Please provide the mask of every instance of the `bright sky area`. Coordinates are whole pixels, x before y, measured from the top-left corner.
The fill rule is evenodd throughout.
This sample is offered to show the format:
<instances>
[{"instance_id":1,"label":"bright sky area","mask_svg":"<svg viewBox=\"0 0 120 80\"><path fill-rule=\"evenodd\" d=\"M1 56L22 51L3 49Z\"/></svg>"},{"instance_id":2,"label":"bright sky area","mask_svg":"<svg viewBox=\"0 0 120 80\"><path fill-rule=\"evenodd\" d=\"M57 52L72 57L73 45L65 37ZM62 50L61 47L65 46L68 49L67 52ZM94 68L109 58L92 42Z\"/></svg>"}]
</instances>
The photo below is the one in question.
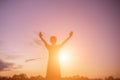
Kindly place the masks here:
<instances>
[{"instance_id":1,"label":"bright sky area","mask_svg":"<svg viewBox=\"0 0 120 80\"><path fill-rule=\"evenodd\" d=\"M116 76L120 76L120 48L119 23L120 19L119 14L120 10L118 8L119 4L118 6L117 2L111 1L104 1L100 0L92 1L74 0L70 1L66 0L59 1L53 0L55 1L33 0L28 0L30 1L24 0L13 0L11 1L7 0L5 0L0 1L0 63L7 66L7 67L4 66L0 67L0 75L7 76L11 76L15 74L24 73L25 73L30 76L33 75L40 75L44 76L46 75L47 63L48 54L46 49L43 44L40 40L38 36L38 32L43 32L43 36L49 43L49 39L51 35L53 35L57 36L58 42L57 41L58 44L63 41L66 37L68 37L70 31L74 32L73 36L64 46L61 50L61 52L68 55L70 60L66 61L62 61L61 64L61 72L62 76L70 76L77 75L91 77L91 78L98 77L103 77L111 75ZM36 39L37 41L39 44L36 43Z\"/></svg>"}]
</instances>

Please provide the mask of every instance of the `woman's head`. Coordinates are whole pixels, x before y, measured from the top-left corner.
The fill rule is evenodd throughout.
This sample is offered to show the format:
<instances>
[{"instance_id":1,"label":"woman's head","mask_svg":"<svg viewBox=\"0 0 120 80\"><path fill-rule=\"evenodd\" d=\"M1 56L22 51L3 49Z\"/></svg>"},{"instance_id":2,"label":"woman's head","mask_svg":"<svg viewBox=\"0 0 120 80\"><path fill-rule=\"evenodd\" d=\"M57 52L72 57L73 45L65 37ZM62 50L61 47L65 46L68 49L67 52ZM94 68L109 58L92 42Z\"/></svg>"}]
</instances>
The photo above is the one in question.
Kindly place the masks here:
<instances>
[{"instance_id":1,"label":"woman's head","mask_svg":"<svg viewBox=\"0 0 120 80\"><path fill-rule=\"evenodd\" d=\"M56 44L57 38L55 36L51 36L50 38L50 42L53 44Z\"/></svg>"}]
</instances>

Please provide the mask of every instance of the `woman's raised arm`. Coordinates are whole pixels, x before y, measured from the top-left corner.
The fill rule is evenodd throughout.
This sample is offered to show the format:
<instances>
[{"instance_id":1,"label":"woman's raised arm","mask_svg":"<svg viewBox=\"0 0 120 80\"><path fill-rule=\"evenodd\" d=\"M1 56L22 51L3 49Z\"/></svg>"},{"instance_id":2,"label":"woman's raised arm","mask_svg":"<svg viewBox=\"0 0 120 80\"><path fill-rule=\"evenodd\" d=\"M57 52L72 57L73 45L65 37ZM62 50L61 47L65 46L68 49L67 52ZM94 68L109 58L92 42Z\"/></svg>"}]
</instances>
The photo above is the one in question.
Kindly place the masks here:
<instances>
[{"instance_id":1,"label":"woman's raised arm","mask_svg":"<svg viewBox=\"0 0 120 80\"><path fill-rule=\"evenodd\" d=\"M43 37L43 35L40 31L39 36L40 38L46 47L48 48L48 44Z\"/></svg>"},{"instance_id":2,"label":"woman's raised arm","mask_svg":"<svg viewBox=\"0 0 120 80\"><path fill-rule=\"evenodd\" d=\"M72 37L73 33L74 32L70 32L68 37L59 45L62 46Z\"/></svg>"}]
</instances>

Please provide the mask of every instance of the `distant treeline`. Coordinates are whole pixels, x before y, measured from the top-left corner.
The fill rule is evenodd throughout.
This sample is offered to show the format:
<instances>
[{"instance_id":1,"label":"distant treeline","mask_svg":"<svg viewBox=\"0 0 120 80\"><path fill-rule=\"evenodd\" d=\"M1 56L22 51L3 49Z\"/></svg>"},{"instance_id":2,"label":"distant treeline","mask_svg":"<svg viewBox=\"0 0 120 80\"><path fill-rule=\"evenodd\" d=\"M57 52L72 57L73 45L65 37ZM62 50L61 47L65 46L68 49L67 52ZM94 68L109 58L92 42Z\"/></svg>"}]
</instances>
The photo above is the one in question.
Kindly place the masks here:
<instances>
[{"instance_id":1,"label":"distant treeline","mask_svg":"<svg viewBox=\"0 0 120 80\"><path fill-rule=\"evenodd\" d=\"M46 80L44 77L40 76L33 76L29 77L25 74L21 73L23 74L16 75L16 74L11 77L6 77L0 76L0 80ZM90 79L87 77L85 77L77 75L75 76L69 77L61 78L61 80L120 80L120 78L114 78L113 76L109 76L104 78L98 78Z\"/></svg>"}]
</instances>

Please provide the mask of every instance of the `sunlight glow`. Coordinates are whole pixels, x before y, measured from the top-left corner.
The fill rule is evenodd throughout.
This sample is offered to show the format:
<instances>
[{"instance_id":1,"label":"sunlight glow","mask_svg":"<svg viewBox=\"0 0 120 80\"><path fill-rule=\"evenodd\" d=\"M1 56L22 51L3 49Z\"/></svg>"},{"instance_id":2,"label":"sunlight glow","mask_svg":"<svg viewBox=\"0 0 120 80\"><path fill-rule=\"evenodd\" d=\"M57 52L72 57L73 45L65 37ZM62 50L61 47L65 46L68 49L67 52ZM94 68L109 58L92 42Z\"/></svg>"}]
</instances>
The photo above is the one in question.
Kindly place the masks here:
<instances>
[{"instance_id":1,"label":"sunlight glow","mask_svg":"<svg viewBox=\"0 0 120 80\"><path fill-rule=\"evenodd\" d=\"M61 63L68 63L70 60L70 56L67 52L63 51L61 51L59 55L59 59Z\"/></svg>"}]
</instances>

